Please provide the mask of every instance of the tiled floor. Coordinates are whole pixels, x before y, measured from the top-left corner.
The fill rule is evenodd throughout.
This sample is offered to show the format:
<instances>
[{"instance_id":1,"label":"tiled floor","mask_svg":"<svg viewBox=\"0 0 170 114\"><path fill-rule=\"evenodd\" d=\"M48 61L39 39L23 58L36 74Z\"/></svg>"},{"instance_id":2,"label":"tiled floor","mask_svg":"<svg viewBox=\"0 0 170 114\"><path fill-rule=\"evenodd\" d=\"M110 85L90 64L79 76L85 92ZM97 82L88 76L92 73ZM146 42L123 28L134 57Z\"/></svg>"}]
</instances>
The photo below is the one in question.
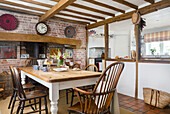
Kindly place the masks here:
<instances>
[{"instance_id":1,"label":"tiled floor","mask_svg":"<svg viewBox=\"0 0 170 114\"><path fill-rule=\"evenodd\" d=\"M143 100L137 99L127 96L120 94L119 93L119 97L120 107L128 110L137 114L170 114L170 107L166 107L165 109L154 108L149 105L145 104Z\"/></svg>"}]
</instances>

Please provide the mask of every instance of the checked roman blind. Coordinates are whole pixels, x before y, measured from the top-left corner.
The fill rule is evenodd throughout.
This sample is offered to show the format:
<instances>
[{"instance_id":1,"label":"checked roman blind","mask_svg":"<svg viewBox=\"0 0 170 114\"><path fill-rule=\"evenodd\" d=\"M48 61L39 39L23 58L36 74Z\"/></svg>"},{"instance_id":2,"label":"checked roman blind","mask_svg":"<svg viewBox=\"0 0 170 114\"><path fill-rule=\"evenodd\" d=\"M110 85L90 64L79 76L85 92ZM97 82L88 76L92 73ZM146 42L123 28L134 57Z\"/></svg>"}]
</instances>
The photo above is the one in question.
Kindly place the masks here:
<instances>
[{"instance_id":1,"label":"checked roman blind","mask_svg":"<svg viewBox=\"0 0 170 114\"><path fill-rule=\"evenodd\" d=\"M169 31L165 31L153 33L144 34L144 42L146 43L151 42L164 41L170 40L170 29Z\"/></svg>"}]
</instances>

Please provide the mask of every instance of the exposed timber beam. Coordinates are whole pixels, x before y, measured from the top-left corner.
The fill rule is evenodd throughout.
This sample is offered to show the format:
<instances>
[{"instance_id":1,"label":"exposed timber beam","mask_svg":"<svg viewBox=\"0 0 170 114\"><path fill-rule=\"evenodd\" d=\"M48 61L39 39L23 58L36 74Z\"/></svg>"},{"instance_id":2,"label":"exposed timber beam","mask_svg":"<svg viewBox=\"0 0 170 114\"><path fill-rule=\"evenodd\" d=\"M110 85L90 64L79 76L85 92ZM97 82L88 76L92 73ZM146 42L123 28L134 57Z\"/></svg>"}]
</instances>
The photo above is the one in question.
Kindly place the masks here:
<instances>
[{"instance_id":1,"label":"exposed timber beam","mask_svg":"<svg viewBox=\"0 0 170 114\"><path fill-rule=\"evenodd\" d=\"M161 1L160 1L156 3L149 5L139 9L137 10L139 11L141 15L143 15L154 12L160 9L167 8L165 7L170 7L170 0L163 0ZM124 14L122 14L118 16L104 20L93 24L88 25L87 28L88 29L90 29L98 27L106 24L107 23L112 23L117 21L121 21L124 20L129 19L131 18L133 13L137 11L135 10Z\"/></svg>"},{"instance_id":2,"label":"exposed timber beam","mask_svg":"<svg viewBox=\"0 0 170 114\"><path fill-rule=\"evenodd\" d=\"M0 41L18 41L33 42L42 42L51 43L55 43L67 45L72 45L77 47L75 48L80 48L81 44L81 40L74 39L64 38L54 37L50 36L46 36L31 34L26 34L14 33L0 32Z\"/></svg>"},{"instance_id":3,"label":"exposed timber beam","mask_svg":"<svg viewBox=\"0 0 170 114\"><path fill-rule=\"evenodd\" d=\"M77 14L86 16L91 17L98 19L100 19L104 20L105 18L101 16L90 14L86 13L73 10L69 9L65 9L61 11L66 11Z\"/></svg>"},{"instance_id":4,"label":"exposed timber beam","mask_svg":"<svg viewBox=\"0 0 170 114\"><path fill-rule=\"evenodd\" d=\"M98 19L100 19L104 20L106 18L99 16L95 15L86 13L73 10L69 9L64 9L61 11L65 11L73 13L80 15L91 17ZM46 7L51 8L54 6L52 5L51 5L43 3L37 1L29 0L19 0L21 1L29 3L38 5ZM60 15L65 15L65 14L60 12ZM88 19L90 19L89 17Z\"/></svg>"},{"instance_id":5,"label":"exposed timber beam","mask_svg":"<svg viewBox=\"0 0 170 114\"><path fill-rule=\"evenodd\" d=\"M124 0L112 0L114 1L127 6L135 9L139 9L137 8L139 7L131 3Z\"/></svg>"},{"instance_id":6,"label":"exposed timber beam","mask_svg":"<svg viewBox=\"0 0 170 114\"><path fill-rule=\"evenodd\" d=\"M24 10L10 7L6 6L0 5L0 8L3 9L13 11L20 12L33 15L39 16L43 15L43 14L35 12ZM65 21L78 23L83 24L89 24L89 22L80 21L68 19L55 16L51 18L59 19Z\"/></svg>"},{"instance_id":7,"label":"exposed timber beam","mask_svg":"<svg viewBox=\"0 0 170 114\"><path fill-rule=\"evenodd\" d=\"M118 12L125 13L125 11L121 9L108 5L100 2L98 2L94 0L82 0L93 4L100 6L113 10L114 10Z\"/></svg>"},{"instance_id":8,"label":"exposed timber beam","mask_svg":"<svg viewBox=\"0 0 170 114\"><path fill-rule=\"evenodd\" d=\"M60 0L58 3L49 10L43 15L39 18L39 22L45 21L46 20L52 17L57 13L64 9L69 5L76 1L77 0Z\"/></svg>"},{"instance_id":9,"label":"exposed timber beam","mask_svg":"<svg viewBox=\"0 0 170 114\"><path fill-rule=\"evenodd\" d=\"M77 16L64 13L58 13L55 15L62 15L75 18L86 20L90 21L97 22L97 20L91 19L84 17Z\"/></svg>"},{"instance_id":10,"label":"exposed timber beam","mask_svg":"<svg viewBox=\"0 0 170 114\"><path fill-rule=\"evenodd\" d=\"M152 4L156 3L155 2L154 0L143 0Z\"/></svg>"},{"instance_id":11,"label":"exposed timber beam","mask_svg":"<svg viewBox=\"0 0 170 114\"><path fill-rule=\"evenodd\" d=\"M110 16L115 16L115 14L104 11L96 9L83 5L75 3L74 3L69 6L72 6L83 9L87 10L98 13Z\"/></svg>"}]
</instances>

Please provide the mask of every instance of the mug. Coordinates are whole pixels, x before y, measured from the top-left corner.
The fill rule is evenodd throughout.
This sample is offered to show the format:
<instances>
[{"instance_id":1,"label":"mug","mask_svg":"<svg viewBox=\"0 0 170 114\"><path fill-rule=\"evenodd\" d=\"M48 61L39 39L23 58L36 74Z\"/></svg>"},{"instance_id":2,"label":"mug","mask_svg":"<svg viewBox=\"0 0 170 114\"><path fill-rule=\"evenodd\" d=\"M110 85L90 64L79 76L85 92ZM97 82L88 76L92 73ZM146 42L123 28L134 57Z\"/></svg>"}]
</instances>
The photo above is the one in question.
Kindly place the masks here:
<instances>
[{"instance_id":1,"label":"mug","mask_svg":"<svg viewBox=\"0 0 170 114\"><path fill-rule=\"evenodd\" d=\"M39 70L39 66L37 65L33 65L33 69L35 70Z\"/></svg>"},{"instance_id":2,"label":"mug","mask_svg":"<svg viewBox=\"0 0 170 114\"><path fill-rule=\"evenodd\" d=\"M43 72L48 72L48 67L43 67Z\"/></svg>"}]
</instances>

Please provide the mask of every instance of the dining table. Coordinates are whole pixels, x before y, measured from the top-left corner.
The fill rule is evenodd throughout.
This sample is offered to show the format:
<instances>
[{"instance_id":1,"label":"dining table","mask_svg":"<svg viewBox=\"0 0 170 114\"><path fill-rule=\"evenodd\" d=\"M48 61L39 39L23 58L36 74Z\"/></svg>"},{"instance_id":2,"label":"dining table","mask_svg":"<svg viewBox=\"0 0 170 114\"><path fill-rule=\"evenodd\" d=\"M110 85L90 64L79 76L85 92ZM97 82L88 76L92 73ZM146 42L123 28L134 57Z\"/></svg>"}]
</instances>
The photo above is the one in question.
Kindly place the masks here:
<instances>
[{"instance_id":1,"label":"dining table","mask_svg":"<svg viewBox=\"0 0 170 114\"><path fill-rule=\"evenodd\" d=\"M57 106L59 98L59 91L62 90L71 88L75 87L79 87L89 85L96 84L96 83L99 78L101 74L101 72L95 72L91 71L79 70L80 71L70 69L66 71L60 72L62 71L58 72L53 70L46 72L41 71L43 70L34 70L33 67L20 67L21 75L21 83L23 84L27 83L25 82L26 76L47 87L48 89L49 87L49 98L51 106L51 110L50 108L51 114L57 114L58 108Z\"/></svg>"}]
</instances>

